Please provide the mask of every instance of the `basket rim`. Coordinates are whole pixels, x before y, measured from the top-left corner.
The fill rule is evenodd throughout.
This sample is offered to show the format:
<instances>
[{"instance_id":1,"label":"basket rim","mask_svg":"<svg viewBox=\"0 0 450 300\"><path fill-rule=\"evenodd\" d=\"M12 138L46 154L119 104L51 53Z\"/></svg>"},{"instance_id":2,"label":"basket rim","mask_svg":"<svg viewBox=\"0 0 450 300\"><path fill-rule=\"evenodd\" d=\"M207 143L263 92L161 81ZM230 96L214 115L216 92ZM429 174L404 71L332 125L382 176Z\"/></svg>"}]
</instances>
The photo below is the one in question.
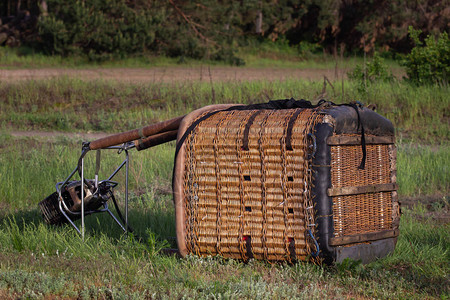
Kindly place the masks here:
<instances>
[{"instance_id":1,"label":"basket rim","mask_svg":"<svg viewBox=\"0 0 450 300\"><path fill-rule=\"evenodd\" d=\"M184 199L183 182L185 167L185 143L182 144L175 159L173 178L173 193L175 212L176 233L178 249L181 256L184 257L189 254L185 241L186 234L185 229L185 212ZM236 104L217 104L203 107L192 112L184 117L179 127L177 139L177 145L187 129L198 116L208 112L226 109L232 106L236 106Z\"/></svg>"}]
</instances>

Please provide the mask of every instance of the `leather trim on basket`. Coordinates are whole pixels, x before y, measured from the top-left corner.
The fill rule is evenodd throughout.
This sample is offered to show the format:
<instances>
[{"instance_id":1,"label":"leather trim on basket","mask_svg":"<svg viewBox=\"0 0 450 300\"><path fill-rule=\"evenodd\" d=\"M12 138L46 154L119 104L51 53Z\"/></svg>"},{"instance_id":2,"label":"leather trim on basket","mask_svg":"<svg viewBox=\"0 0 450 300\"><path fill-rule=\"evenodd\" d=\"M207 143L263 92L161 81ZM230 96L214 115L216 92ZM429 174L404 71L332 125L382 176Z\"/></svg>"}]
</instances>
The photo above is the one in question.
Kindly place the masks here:
<instances>
[{"instance_id":1,"label":"leather trim on basket","mask_svg":"<svg viewBox=\"0 0 450 300\"><path fill-rule=\"evenodd\" d=\"M303 110L304 109L298 109L292 116L289 121L288 124L288 126L286 134L286 149L290 151L294 150L293 149L291 139L292 141L292 132L294 124L297 119L299 115Z\"/></svg>"},{"instance_id":2,"label":"leather trim on basket","mask_svg":"<svg viewBox=\"0 0 450 300\"><path fill-rule=\"evenodd\" d=\"M363 242L374 241L389 238L396 237L400 234L398 229L395 230L388 230L377 232L376 232L354 235L339 237L333 237L329 239L329 245L332 246L338 246L357 243Z\"/></svg>"},{"instance_id":3,"label":"leather trim on basket","mask_svg":"<svg viewBox=\"0 0 450 300\"><path fill-rule=\"evenodd\" d=\"M242 148L244 151L248 151L249 149L248 143L249 141L249 134L250 128L256 118L262 111L263 110L257 110L257 111L253 113L251 117L249 119L245 127L244 131L243 144Z\"/></svg>"},{"instance_id":4,"label":"leather trim on basket","mask_svg":"<svg viewBox=\"0 0 450 300\"><path fill-rule=\"evenodd\" d=\"M330 176L331 161L330 146L326 144L326 139L333 134L333 127L326 123L317 124L314 131L316 137L317 149L312 161L312 168L315 175L313 181L312 188L312 197L315 209L315 223L317 224L316 233L317 241L320 247L320 255L324 260L325 263L330 264L335 260L335 253L334 249L329 243L329 238L334 235L332 208L332 199L326 193L327 189L331 187L331 174Z\"/></svg>"},{"instance_id":5,"label":"leather trim on basket","mask_svg":"<svg viewBox=\"0 0 450 300\"><path fill-rule=\"evenodd\" d=\"M184 257L188 254L188 251L185 242L185 208L184 201L183 182L185 161L185 144L183 143L180 148L178 155L175 157L175 161L173 177L173 192L175 211L175 216L177 243L179 251L181 256ZM219 105L212 105L201 108L190 113L183 119L179 127L177 139L178 144L187 129L196 118L202 114L210 111L226 109L232 106L236 106L236 104L221 104Z\"/></svg>"}]
</instances>

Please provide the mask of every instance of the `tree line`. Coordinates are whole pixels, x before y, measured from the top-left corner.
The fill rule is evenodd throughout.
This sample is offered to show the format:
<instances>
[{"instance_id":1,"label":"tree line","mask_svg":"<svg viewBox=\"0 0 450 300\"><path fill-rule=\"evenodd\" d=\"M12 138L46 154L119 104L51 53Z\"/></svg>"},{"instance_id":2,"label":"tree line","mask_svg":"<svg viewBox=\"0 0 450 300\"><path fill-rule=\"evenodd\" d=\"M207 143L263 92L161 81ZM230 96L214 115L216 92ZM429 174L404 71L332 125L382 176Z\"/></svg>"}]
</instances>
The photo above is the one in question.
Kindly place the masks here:
<instances>
[{"instance_id":1,"label":"tree line","mask_svg":"<svg viewBox=\"0 0 450 300\"><path fill-rule=\"evenodd\" d=\"M232 64L243 63L235 55L233 49L255 40L283 41L294 47L318 47L330 54L380 51L409 52L413 46L408 36L408 26L422 30L422 36L433 35L448 31L450 22L450 8L447 1L429 0L406 1L402 0L257 0L224 1L200 0L195 1L171 0L163 1L145 0L7 0L0 3L0 44L12 46L27 45L50 54L71 55L85 55L94 60L99 60L151 53L173 56L227 61Z\"/></svg>"}]
</instances>

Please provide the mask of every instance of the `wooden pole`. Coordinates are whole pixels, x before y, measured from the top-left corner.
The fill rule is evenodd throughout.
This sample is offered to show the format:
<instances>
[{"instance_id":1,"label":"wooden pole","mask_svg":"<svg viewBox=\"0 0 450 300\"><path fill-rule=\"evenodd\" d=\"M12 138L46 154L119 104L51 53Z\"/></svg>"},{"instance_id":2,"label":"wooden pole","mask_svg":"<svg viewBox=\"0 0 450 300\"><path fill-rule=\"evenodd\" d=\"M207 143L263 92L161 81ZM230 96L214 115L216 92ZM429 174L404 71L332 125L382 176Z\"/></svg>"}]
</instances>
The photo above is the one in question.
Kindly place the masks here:
<instances>
[{"instance_id":1,"label":"wooden pole","mask_svg":"<svg viewBox=\"0 0 450 300\"><path fill-rule=\"evenodd\" d=\"M89 145L89 150L94 150L101 149L120 144L144 138L160 133L174 130L178 130L178 128L184 116L175 118L154 124L138 129L133 130L113 135L93 141Z\"/></svg>"}]
</instances>

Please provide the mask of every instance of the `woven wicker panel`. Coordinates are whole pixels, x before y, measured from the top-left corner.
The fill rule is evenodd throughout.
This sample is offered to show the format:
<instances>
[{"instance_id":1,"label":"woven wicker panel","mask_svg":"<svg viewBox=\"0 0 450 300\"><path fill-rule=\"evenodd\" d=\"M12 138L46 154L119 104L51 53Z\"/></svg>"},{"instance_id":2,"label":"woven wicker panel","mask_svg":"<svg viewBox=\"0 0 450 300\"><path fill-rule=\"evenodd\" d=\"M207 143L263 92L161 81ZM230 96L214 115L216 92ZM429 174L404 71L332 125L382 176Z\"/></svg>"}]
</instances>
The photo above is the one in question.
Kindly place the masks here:
<instances>
[{"instance_id":1,"label":"woven wicker panel","mask_svg":"<svg viewBox=\"0 0 450 300\"><path fill-rule=\"evenodd\" d=\"M393 205L392 192L379 192L377 193L368 193L356 195L338 196L332 198L333 204L334 236L337 237L374 232L392 229L392 209ZM388 145L366 145L367 153L365 169L363 170L358 169L362 158L361 146L355 145L331 146L331 177L332 187L350 187L390 183L391 181L391 166L390 157L388 151Z\"/></svg>"},{"instance_id":2,"label":"woven wicker panel","mask_svg":"<svg viewBox=\"0 0 450 300\"><path fill-rule=\"evenodd\" d=\"M333 197L334 236L339 237L347 235L351 235L374 232L392 229L392 192L381 192L379 193L373 193L354 195Z\"/></svg>"},{"instance_id":3,"label":"woven wicker panel","mask_svg":"<svg viewBox=\"0 0 450 300\"><path fill-rule=\"evenodd\" d=\"M255 110L220 112L201 122L186 140L186 153L184 181L184 187L186 219L186 244L189 252L201 255L220 255L233 258L248 259L250 245L253 258L272 260L290 260L293 255L298 259L305 259L308 252L308 247L305 232L305 175L306 156L305 151L305 130L310 128L318 117L312 110L302 110L296 119L292 132L292 151L286 150L286 133L289 121L297 110ZM244 133L249 120L254 120L248 131L248 150L244 148Z\"/></svg>"},{"instance_id":4,"label":"woven wicker panel","mask_svg":"<svg viewBox=\"0 0 450 300\"><path fill-rule=\"evenodd\" d=\"M388 151L388 145L367 145L366 148L367 153L365 169L364 170L358 169L362 158L362 153L361 146L357 145L347 146L331 146L331 178L333 187L364 186L364 185L390 183L391 181L389 156Z\"/></svg>"}]
</instances>

